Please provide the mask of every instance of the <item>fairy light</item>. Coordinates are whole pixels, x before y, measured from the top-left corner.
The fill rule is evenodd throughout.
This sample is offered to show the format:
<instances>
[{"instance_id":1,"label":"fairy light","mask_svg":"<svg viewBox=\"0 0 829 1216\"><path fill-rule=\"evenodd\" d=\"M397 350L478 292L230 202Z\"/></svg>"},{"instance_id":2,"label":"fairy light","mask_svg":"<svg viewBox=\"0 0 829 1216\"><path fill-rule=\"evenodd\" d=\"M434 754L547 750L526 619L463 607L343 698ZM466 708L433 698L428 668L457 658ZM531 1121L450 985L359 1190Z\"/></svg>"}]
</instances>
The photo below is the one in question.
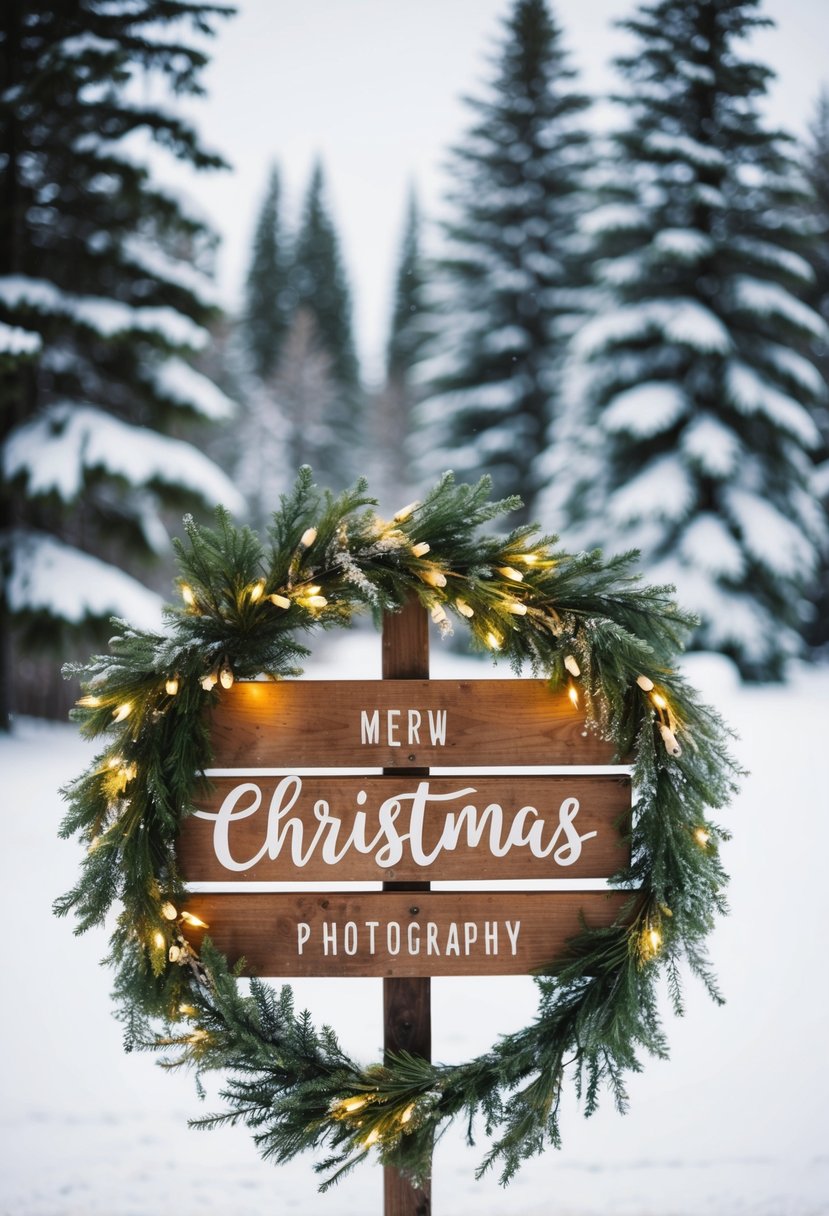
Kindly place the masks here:
<instances>
[{"instance_id":1,"label":"fairy light","mask_svg":"<svg viewBox=\"0 0 829 1216\"><path fill-rule=\"evenodd\" d=\"M191 587L187 583L182 583L180 588L183 601L188 608L192 608L196 605L195 596Z\"/></svg>"},{"instance_id":2,"label":"fairy light","mask_svg":"<svg viewBox=\"0 0 829 1216\"><path fill-rule=\"evenodd\" d=\"M393 517L393 523L401 523L410 518L419 505L419 501L414 501L401 508Z\"/></svg>"},{"instance_id":3,"label":"fairy light","mask_svg":"<svg viewBox=\"0 0 829 1216\"><path fill-rule=\"evenodd\" d=\"M114 709L112 715L114 722L119 723L123 721L129 716L132 711L133 707L131 702L125 702Z\"/></svg>"},{"instance_id":4,"label":"fairy light","mask_svg":"<svg viewBox=\"0 0 829 1216\"><path fill-rule=\"evenodd\" d=\"M467 602L460 598L455 600L455 606L461 615L468 619L474 617L474 610Z\"/></svg>"},{"instance_id":5,"label":"fairy light","mask_svg":"<svg viewBox=\"0 0 829 1216\"><path fill-rule=\"evenodd\" d=\"M570 681L568 688L568 697L575 708L578 708L579 700L578 691L574 684Z\"/></svg>"},{"instance_id":6,"label":"fairy light","mask_svg":"<svg viewBox=\"0 0 829 1216\"><path fill-rule=\"evenodd\" d=\"M200 928L209 928L208 924L197 916L185 910L181 914L181 919L193 927Z\"/></svg>"},{"instance_id":7,"label":"fairy light","mask_svg":"<svg viewBox=\"0 0 829 1216\"><path fill-rule=\"evenodd\" d=\"M166 680L165 685L165 691L169 696L173 697L178 694L180 687L180 680L178 675L174 675Z\"/></svg>"},{"instance_id":8,"label":"fairy light","mask_svg":"<svg viewBox=\"0 0 829 1216\"><path fill-rule=\"evenodd\" d=\"M185 1016L194 1016L197 1011L192 1005L183 1003L178 1005L178 1012Z\"/></svg>"},{"instance_id":9,"label":"fairy light","mask_svg":"<svg viewBox=\"0 0 829 1216\"><path fill-rule=\"evenodd\" d=\"M509 612L515 615L523 616L527 614L527 605L517 600L509 600L504 604Z\"/></svg>"},{"instance_id":10,"label":"fairy light","mask_svg":"<svg viewBox=\"0 0 829 1216\"><path fill-rule=\"evenodd\" d=\"M265 581L263 578L253 585L250 591L250 601L253 603L258 602L261 598L263 594L265 586Z\"/></svg>"},{"instance_id":11,"label":"fairy light","mask_svg":"<svg viewBox=\"0 0 829 1216\"><path fill-rule=\"evenodd\" d=\"M682 749L675 735L669 726L664 723L659 723L659 728L667 753L675 757L679 757L682 753Z\"/></svg>"},{"instance_id":12,"label":"fairy light","mask_svg":"<svg viewBox=\"0 0 829 1216\"><path fill-rule=\"evenodd\" d=\"M98 708L102 703L102 699L98 696L89 694L80 698L76 703L77 706L85 708Z\"/></svg>"},{"instance_id":13,"label":"fairy light","mask_svg":"<svg viewBox=\"0 0 829 1216\"><path fill-rule=\"evenodd\" d=\"M301 548L306 549L310 548L313 545L317 538L317 528L311 527L304 531L300 539L299 544Z\"/></svg>"},{"instance_id":14,"label":"fairy light","mask_svg":"<svg viewBox=\"0 0 829 1216\"><path fill-rule=\"evenodd\" d=\"M380 1137L380 1132L378 1128L374 1126L365 1138L363 1143L366 1148L370 1147L378 1141Z\"/></svg>"},{"instance_id":15,"label":"fairy light","mask_svg":"<svg viewBox=\"0 0 829 1216\"><path fill-rule=\"evenodd\" d=\"M166 939L163 933L159 931L156 931L153 937L154 946L159 949L163 949L166 945Z\"/></svg>"},{"instance_id":16,"label":"fairy light","mask_svg":"<svg viewBox=\"0 0 829 1216\"><path fill-rule=\"evenodd\" d=\"M107 762L107 767L111 770L117 769L121 767L123 763L123 758L119 755L113 755Z\"/></svg>"},{"instance_id":17,"label":"fairy light","mask_svg":"<svg viewBox=\"0 0 829 1216\"><path fill-rule=\"evenodd\" d=\"M413 1102L408 1105L400 1115L400 1121L401 1125L407 1124L411 1121L415 1108L415 1103Z\"/></svg>"},{"instance_id":18,"label":"fairy light","mask_svg":"<svg viewBox=\"0 0 829 1216\"><path fill-rule=\"evenodd\" d=\"M656 690L652 692L651 700L656 707L661 710L667 709L668 703L664 696Z\"/></svg>"},{"instance_id":19,"label":"fairy light","mask_svg":"<svg viewBox=\"0 0 829 1216\"><path fill-rule=\"evenodd\" d=\"M180 946L174 944L170 946L168 953L168 961L172 963L176 963L180 961L182 954L182 950Z\"/></svg>"},{"instance_id":20,"label":"fairy light","mask_svg":"<svg viewBox=\"0 0 829 1216\"><path fill-rule=\"evenodd\" d=\"M498 572L505 578L517 582L524 582L524 574L513 567L509 566L497 567Z\"/></svg>"},{"instance_id":21,"label":"fairy light","mask_svg":"<svg viewBox=\"0 0 829 1216\"><path fill-rule=\"evenodd\" d=\"M267 597L268 601L275 606L285 610L289 609L291 606L291 600L287 597L281 594L273 593Z\"/></svg>"},{"instance_id":22,"label":"fairy light","mask_svg":"<svg viewBox=\"0 0 829 1216\"><path fill-rule=\"evenodd\" d=\"M430 613L432 621L436 624L440 625L446 622L448 618L442 605L436 603L431 609Z\"/></svg>"},{"instance_id":23,"label":"fairy light","mask_svg":"<svg viewBox=\"0 0 829 1216\"><path fill-rule=\"evenodd\" d=\"M420 542L412 546L412 552L415 557L422 558L430 552L431 548L430 544L426 542Z\"/></svg>"},{"instance_id":24,"label":"fairy light","mask_svg":"<svg viewBox=\"0 0 829 1216\"><path fill-rule=\"evenodd\" d=\"M661 947L663 939L661 933L655 927L651 927L647 932L647 940L650 947L656 953Z\"/></svg>"},{"instance_id":25,"label":"fairy light","mask_svg":"<svg viewBox=\"0 0 829 1216\"><path fill-rule=\"evenodd\" d=\"M212 691L218 682L219 678L219 667L218 664L203 676L200 682L201 686L204 691Z\"/></svg>"},{"instance_id":26,"label":"fairy light","mask_svg":"<svg viewBox=\"0 0 829 1216\"><path fill-rule=\"evenodd\" d=\"M202 1028L196 1028L188 1037L188 1041L192 1044L202 1042L208 1038L208 1032Z\"/></svg>"},{"instance_id":27,"label":"fairy light","mask_svg":"<svg viewBox=\"0 0 829 1216\"><path fill-rule=\"evenodd\" d=\"M226 657L221 666L219 674L219 681L223 689L229 689L233 686L235 678L232 668Z\"/></svg>"},{"instance_id":28,"label":"fairy light","mask_svg":"<svg viewBox=\"0 0 829 1216\"><path fill-rule=\"evenodd\" d=\"M435 588L445 588L447 581L446 577L438 568L432 568L417 572L422 580L429 585Z\"/></svg>"},{"instance_id":29,"label":"fairy light","mask_svg":"<svg viewBox=\"0 0 829 1216\"><path fill-rule=\"evenodd\" d=\"M519 560L527 565L535 565L539 560L539 554L532 552L528 552L520 555L516 555L516 560Z\"/></svg>"},{"instance_id":30,"label":"fairy light","mask_svg":"<svg viewBox=\"0 0 829 1216\"><path fill-rule=\"evenodd\" d=\"M493 650L500 650L502 643L502 639L493 631L491 630L486 633L485 638L486 645Z\"/></svg>"},{"instance_id":31,"label":"fairy light","mask_svg":"<svg viewBox=\"0 0 829 1216\"><path fill-rule=\"evenodd\" d=\"M328 601L326 597L320 594L316 594L305 595L304 600L307 607L315 609L322 609L328 605ZM319 587L315 590L319 591Z\"/></svg>"},{"instance_id":32,"label":"fairy light","mask_svg":"<svg viewBox=\"0 0 829 1216\"><path fill-rule=\"evenodd\" d=\"M653 681L643 673L636 677L636 684L645 692L651 692L654 687Z\"/></svg>"},{"instance_id":33,"label":"fairy light","mask_svg":"<svg viewBox=\"0 0 829 1216\"><path fill-rule=\"evenodd\" d=\"M178 911L174 905L168 901L161 907L161 913L164 918L170 921L175 921L178 917Z\"/></svg>"},{"instance_id":34,"label":"fairy light","mask_svg":"<svg viewBox=\"0 0 829 1216\"><path fill-rule=\"evenodd\" d=\"M352 1114L361 1110L368 1104L368 1098L358 1096L347 1099L340 1103L338 1109L345 1114Z\"/></svg>"},{"instance_id":35,"label":"fairy light","mask_svg":"<svg viewBox=\"0 0 829 1216\"><path fill-rule=\"evenodd\" d=\"M698 827L694 832L694 838L701 848L706 848L710 841L711 837L709 832L703 827Z\"/></svg>"},{"instance_id":36,"label":"fairy light","mask_svg":"<svg viewBox=\"0 0 829 1216\"><path fill-rule=\"evenodd\" d=\"M572 676L576 677L580 676L581 673L579 665L576 659L571 653L564 657L564 665L566 669Z\"/></svg>"}]
</instances>

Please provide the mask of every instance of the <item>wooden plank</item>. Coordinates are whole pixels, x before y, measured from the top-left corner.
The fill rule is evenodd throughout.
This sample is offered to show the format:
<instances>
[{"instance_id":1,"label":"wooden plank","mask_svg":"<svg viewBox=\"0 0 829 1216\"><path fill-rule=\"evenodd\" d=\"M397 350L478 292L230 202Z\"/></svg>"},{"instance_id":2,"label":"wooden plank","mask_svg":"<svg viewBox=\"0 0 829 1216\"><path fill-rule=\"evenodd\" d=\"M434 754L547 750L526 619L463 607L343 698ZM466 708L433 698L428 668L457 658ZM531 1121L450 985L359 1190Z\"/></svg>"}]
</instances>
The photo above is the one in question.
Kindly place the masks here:
<instances>
[{"instance_id":1,"label":"wooden plank","mask_svg":"<svg viewBox=\"0 0 829 1216\"><path fill-rule=\"evenodd\" d=\"M319 976L442 976L522 974L563 961L569 940L580 931L582 914L590 927L613 924L630 895L617 892L381 892L346 893L194 894L187 899L187 910L207 923L210 939L234 962L244 956L247 974L278 977ZM199 944L204 930L186 929L194 944Z\"/></svg>"},{"instance_id":2,"label":"wooden plank","mask_svg":"<svg viewBox=\"0 0 829 1216\"><path fill-rule=\"evenodd\" d=\"M629 861L629 847L619 829L628 826L632 787L628 776L540 776L532 775L420 777L407 773L400 776L215 777L210 795L198 800L199 813L183 823L178 845L179 866L186 881L431 881L498 878L609 877Z\"/></svg>"},{"instance_id":3,"label":"wooden plank","mask_svg":"<svg viewBox=\"0 0 829 1216\"><path fill-rule=\"evenodd\" d=\"M406 769L438 765L511 765L607 764L613 762L613 747L585 729L583 717L564 693L551 693L544 679L453 681L389 680L375 681L321 681L237 682L230 690L222 690L212 712L211 732L215 767L368 767Z\"/></svg>"}]
</instances>

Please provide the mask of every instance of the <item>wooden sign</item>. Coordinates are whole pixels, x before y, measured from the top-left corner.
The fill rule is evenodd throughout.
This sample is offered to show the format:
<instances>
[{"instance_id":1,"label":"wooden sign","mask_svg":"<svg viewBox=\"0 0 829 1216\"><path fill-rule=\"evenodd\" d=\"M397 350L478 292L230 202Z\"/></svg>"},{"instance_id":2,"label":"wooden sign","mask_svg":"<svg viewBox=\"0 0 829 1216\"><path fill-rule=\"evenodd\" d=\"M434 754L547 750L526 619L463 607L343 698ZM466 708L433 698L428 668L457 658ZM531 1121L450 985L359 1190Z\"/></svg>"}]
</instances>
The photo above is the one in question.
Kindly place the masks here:
<instances>
[{"instance_id":1,"label":"wooden sign","mask_svg":"<svg viewBox=\"0 0 829 1216\"><path fill-rule=\"evenodd\" d=\"M568 942L583 926L607 926L617 918L631 894L616 892L394 892L333 893L203 894L192 896L187 908L209 926L207 930L187 930L195 942L205 931L232 963L245 956L247 973L285 976L351 976L400 977L525 974L562 960Z\"/></svg>"},{"instance_id":2,"label":"wooden sign","mask_svg":"<svg viewBox=\"0 0 829 1216\"><path fill-rule=\"evenodd\" d=\"M564 693L552 694L546 681L538 679L456 681L410 680L238 682L223 695L211 721L215 767L358 767L395 768L474 765L577 765L610 764L613 759L613 747L585 729L583 716Z\"/></svg>"},{"instance_id":3,"label":"wooden sign","mask_svg":"<svg viewBox=\"0 0 829 1216\"><path fill-rule=\"evenodd\" d=\"M202 884L229 882L330 883L330 890L192 894L187 910L208 924L210 937L234 961L242 957L253 974L289 977L314 975L422 977L433 975L519 974L555 964L582 925L610 926L630 896L606 891L428 891L429 882L608 878L629 862L630 778L612 770L589 775L521 773L520 766L607 765L613 758L611 747L586 730L582 716L565 695L552 694L544 680L435 681L411 678L364 681L239 682L222 693L210 721L215 767L208 772L210 785L181 831L177 857L185 880ZM505 775L432 775L427 766L456 767L462 765L511 766ZM383 891L342 891L336 885L361 881L383 882ZM384 770L363 775L302 773L301 768Z\"/></svg>"},{"instance_id":4,"label":"wooden sign","mask_svg":"<svg viewBox=\"0 0 829 1216\"><path fill-rule=\"evenodd\" d=\"M629 776L486 776L417 778L412 776L328 777L292 775L213 777L211 794L199 802L196 814L184 822L179 841L179 865L188 881L387 881L609 877L630 859L624 835L632 802Z\"/></svg>"}]
</instances>

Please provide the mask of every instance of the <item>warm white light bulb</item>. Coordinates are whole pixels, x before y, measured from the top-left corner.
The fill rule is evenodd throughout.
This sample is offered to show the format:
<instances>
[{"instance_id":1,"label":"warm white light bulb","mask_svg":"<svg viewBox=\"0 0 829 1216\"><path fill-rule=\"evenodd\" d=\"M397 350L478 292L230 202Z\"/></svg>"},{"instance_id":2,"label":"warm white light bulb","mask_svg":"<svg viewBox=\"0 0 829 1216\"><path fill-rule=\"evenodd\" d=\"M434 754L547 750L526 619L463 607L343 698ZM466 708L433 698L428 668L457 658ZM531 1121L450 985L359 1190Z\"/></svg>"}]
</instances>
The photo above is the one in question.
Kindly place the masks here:
<instances>
[{"instance_id":1,"label":"warm white light bulb","mask_svg":"<svg viewBox=\"0 0 829 1216\"><path fill-rule=\"evenodd\" d=\"M168 678L165 684L165 691L170 696L176 696L179 691L180 683L178 675Z\"/></svg>"},{"instance_id":2,"label":"warm white light bulb","mask_svg":"<svg viewBox=\"0 0 829 1216\"><path fill-rule=\"evenodd\" d=\"M701 847L705 848L710 841L710 833L705 828L699 827L694 831L694 838Z\"/></svg>"},{"instance_id":3,"label":"warm white light bulb","mask_svg":"<svg viewBox=\"0 0 829 1216\"><path fill-rule=\"evenodd\" d=\"M493 631L491 630L487 632L485 640L487 645L494 650L500 649L503 640Z\"/></svg>"},{"instance_id":4,"label":"warm white light bulb","mask_svg":"<svg viewBox=\"0 0 829 1216\"><path fill-rule=\"evenodd\" d=\"M99 696L89 694L82 697L76 702L77 706L85 708L96 708L100 706L102 702Z\"/></svg>"},{"instance_id":5,"label":"warm white light bulb","mask_svg":"<svg viewBox=\"0 0 829 1216\"><path fill-rule=\"evenodd\" d=\"M154 945L159 949L166 947L166 939L163 933L157 931L153 936Z\"/></svg>"},{"instance_id":6,"label":"warm white light bulb","mask_svg":"<svg viewBox=\"0 0 829 1216\"><path fill-rule=\"evenodd\" d=\"M497 568L499 573L505 578L513 581L520 582L524 582L524 574L513 567L507 566Z\"/></svg>"},{"instance_id":7,"label":"warm white light bulb","mask_svg":"<svg viewBox=\"0 0 829 1216\"><path fill-rule=\"evenodd\" d=\"M463 599L459 598L455 600L455 605L460 614L466 618L470 618L474 616L474 611Z\"/></svg>"},{"instance_id":8,"label":"warm white light bulb","mask_svg":"<svg viewBox=\"0 0 829 1216\"><path fill-rule=\"evenodd\" d=\"M194 927L206 928L210 927L206 923L197 916L187 911L183 911L181 914L181 918L188 924Z\"/></svg>"},{"instance_id":9,"label":"warm white light bulb","mask_svg":"<svg viewBox=\"0 0 829 1216\"><path fill-rule=\"evenodd\" d=\"M579 702L578 691L576 687L571 683L568 688L568 695L574 707L578 707Z\"/></svg>"},{"instance_id":10,"label":"warm white light bulb","mask_svg":"<svg viewBox=\"0 0 829 1216\"><path fill-rule=\"evenodd\" d=\"M303 533L300 539L300 546L306 549L311 547L317 539L317 529L313 527L310 527Z\"/></svg>"},{"instance_id":11,"label":"warm white light bulb","mask_svg":"<svg viewBox=\"0 0 829 1216\"><path fill-rule=\"evenodd\" d=\"M420 505L418 501L413 501L402 508L394 515L393 520L394 523L399 523L403 522L409 518L417 508Z\"/></svg>"},{"instance_id":12,"label":"warm white light bulb","mask_svg":"<svg viewBox=\"0 0 829 1216\"><path fill-rule=\"evenodd\" d=\"M653 681L643 673L636 677L636 684L645 692L651 692L654 687Z\"/></svg>"},{"instance_id":13,"label":"warm white light bulb","mask_svg":"<svg viewBox=\"0 0 829 1216\"><path fill-rule=\"evenodd\" d=\"M132 711L132 703L128 702L124 702L113 711L112 716L115 722L119 723L123 721L129 716Z\"/></svg>"},{"instance_id":14,"label":"warm white light bulb","mask_svg":"<svg viewBox=\"0 0 829 1216\"><path fill-rule=\"evenodd\" d=\"M195 604L195 597L193 592L189 585L185 583L182 583L180 588L183 601L187 607L193 607Z\"/></svg>"},{"instance_id":15,"label":"warm white light bulb","mask_svg":"<svg viewBox=\"0 0 829 1216\"><path fill-rule=\"evenodd\" d=\"M568 654L564 659L564 665L567 670L572 676L577 677L581 675L580 667L574 655Z\"/></svg>"},{"instance_id":16,"label":"warm white light bulb","mask_svg":"<svg viewBox=\"0 0 829 1216\"><path fill-rule=\"evenodd\" d=\"M233 686L235 677L229 662L225 660L221 667L219 675L219 682L224 689L228 689Z\"/></svg>"},{"instance_id":17,"label":"warm white light bulb","mask_svg":"<svg viewBox=\"0 0 829 1216\"><path fill-rule=\"evenodd\" d=\"M432 547L426 542L420 542L412 546L412 552L415 557L419 558L423 557L429 553Z\"/></svg>"},{"instance_id":18,"label":"warm white light bulb","mask_svg":"<svg viewBox=\"0 0 829 1216\"><path fill-rule=\"evenodd\" d=\"M291 602L289 598L283 595L274 593L267 597L270 603L279 608L286 610L291 607Z\"/></svg>"},{"instance_id":19,"label":"warm white light bulb","mask_svg":"<svg viewBox=\"0 0 829 1216\"><path fill-rule=\"evenodd\" d=\"M436 588L444 588L447 582L446 577L439 569L431 568L418 572L423 581L429 585Z\"/></svg>"},{"instance_id":20,"label":"warm white light bulb","mask_svg":"<svg viewBox=\"0 0 829 1216\"><path fill-rule=\"evenodd\" d=\"M527 614L527 606L519 601L513 600L505 602L508 611L513 614L522 616Z\"/></svg>"},{"instance_id":21,"label":"warm white light bulb","mask_svg":"<svg viewBox=\"0 0 829 1216\"><path fill-rule=\"evenodd\" d=\"M251 602L257 602L262 597L265 586L265 580L260 580L252 586L250 593L250 598Z\"/></svg>"},{"instance_id":22,"label":"warm white light bulb","mask_svg":"<svg viewBox=\"0 0 829 1216\"><path fill-rule=\"evenodd\" d=\"M162 907L161 912L163 917L168 920L172 921L176 920L178 916L178 912L176 908L172 903L168 901Z\"/></svg>"}]
</instances>

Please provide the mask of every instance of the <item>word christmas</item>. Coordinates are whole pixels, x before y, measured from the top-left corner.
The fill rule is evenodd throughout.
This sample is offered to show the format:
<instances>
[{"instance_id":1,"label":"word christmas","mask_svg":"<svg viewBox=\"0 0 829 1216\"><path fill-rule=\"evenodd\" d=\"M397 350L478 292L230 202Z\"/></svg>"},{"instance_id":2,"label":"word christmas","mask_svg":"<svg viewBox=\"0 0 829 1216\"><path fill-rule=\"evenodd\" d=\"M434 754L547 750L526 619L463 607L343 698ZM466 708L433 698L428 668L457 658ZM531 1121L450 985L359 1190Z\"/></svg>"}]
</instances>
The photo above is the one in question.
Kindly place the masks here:
<instances>
[{"instance_id":1,"label":"word christmas","mask_svg":"<svg viewBox=\"0 0 829 1216\"><path fill-rule=\"evenodd\" d=\"M301 920L297 925L297 954L301 956L309 942L317 955L321 946L323 956L332 957L342 953L348 956L383 953L413 957L418 955L471 957L480 954L496 957L501 951L516 956L521 921L454 921L441 925L434 921L401 923L397 921L370 920L359 922L351 920L341 925L334 921L322 921L315 925Z\"/></svg>"},{"instance_id":2,"label":"word christmas","mask_svg":"<svg viewBox=\"0 0 829 1216\"><path fill-rule=\"evenodd\" d=\"M334 867L351 852L369 856L382 870L396 867L406 855L419 867L430 867L443 852L451 852L460 847L479 848L500 859L514 849L526 849L534 858L550 858L555 865L566 868L578 862L584 842L598 834L594 831L579 832L576 822L581 805L576 797L565 797L556 810L542 812L529 804L510 812L494 801L480 808L470 801L478 792L473 785L443 793L432 791L429 780L421 780L413 791L391 794L373 811L363 810L368 796L363 788L356 793L357 809L350 810L348 816L335 814L326 798L316 799L312 808L302 805L303 778L292 773L279 779L263 819L261 845L252 855L240 856L233 843L234 825L259 813L264 801L260 784L250 781L234 786L225 797L218 811L197 810L196 817L214 821L213 843L216 859L229 872L245 872L267 857L273 861L285 852L295 867L303 868L314 858Z\"/></svg>"}]
</instances>

